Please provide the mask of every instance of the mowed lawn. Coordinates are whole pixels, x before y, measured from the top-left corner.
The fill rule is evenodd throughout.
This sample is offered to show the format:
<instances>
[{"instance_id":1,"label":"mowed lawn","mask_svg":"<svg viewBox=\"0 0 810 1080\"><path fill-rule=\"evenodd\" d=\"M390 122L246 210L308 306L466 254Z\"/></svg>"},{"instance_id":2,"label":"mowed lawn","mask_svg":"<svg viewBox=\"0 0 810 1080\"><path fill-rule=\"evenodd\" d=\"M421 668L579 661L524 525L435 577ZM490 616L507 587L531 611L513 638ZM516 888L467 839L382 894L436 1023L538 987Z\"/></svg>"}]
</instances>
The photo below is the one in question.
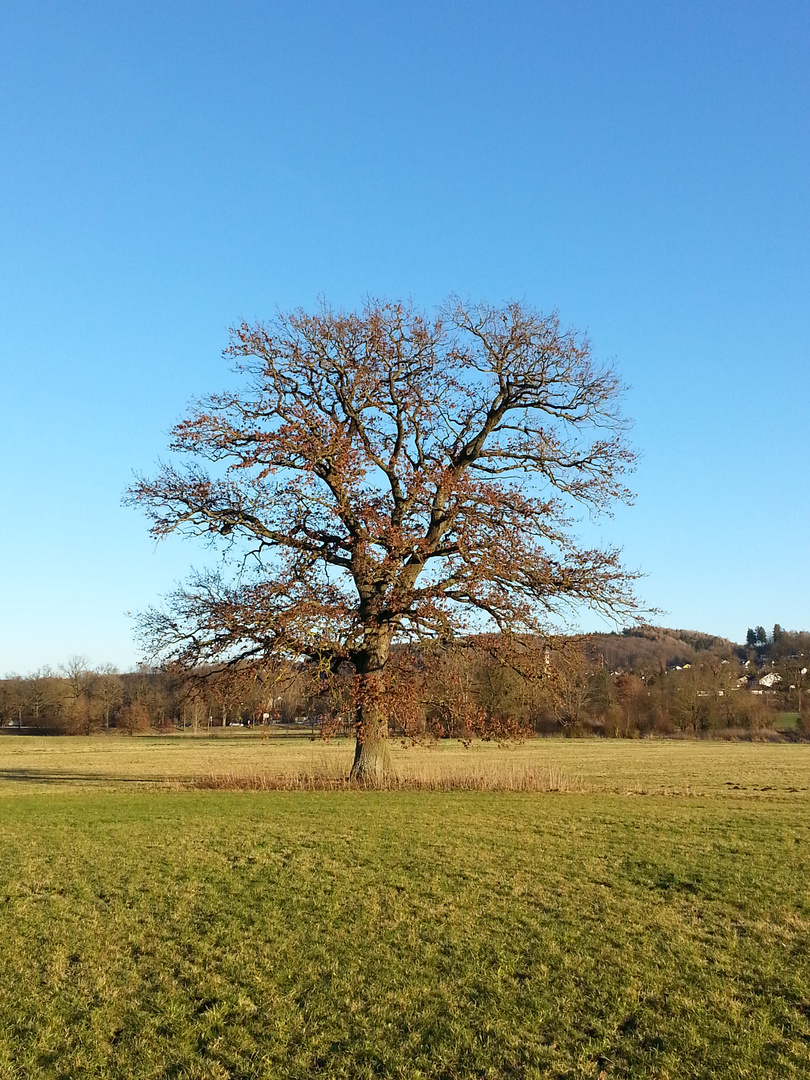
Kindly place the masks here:
<instances>
[{"instance_id":1,"label":"mowed lawn","mask_svg":"<svg viewBox=\"0 0 810 1080\"><path fill-rule=\"evenodd\" d=\"M0 1077L659 1077L808 1077L810 1071L810 748L804 746L546 741L502 751L493 747L447 753L448 768L469 752L493 769L537 753L573 782L562 793L224 791L184 790L176 778L261 768L282 748L228 740L215 748L180 740L34 740L12 737L0 740ZM300 746L283 750L288 755L325 752Z\"/></svg>"}]
</instances>

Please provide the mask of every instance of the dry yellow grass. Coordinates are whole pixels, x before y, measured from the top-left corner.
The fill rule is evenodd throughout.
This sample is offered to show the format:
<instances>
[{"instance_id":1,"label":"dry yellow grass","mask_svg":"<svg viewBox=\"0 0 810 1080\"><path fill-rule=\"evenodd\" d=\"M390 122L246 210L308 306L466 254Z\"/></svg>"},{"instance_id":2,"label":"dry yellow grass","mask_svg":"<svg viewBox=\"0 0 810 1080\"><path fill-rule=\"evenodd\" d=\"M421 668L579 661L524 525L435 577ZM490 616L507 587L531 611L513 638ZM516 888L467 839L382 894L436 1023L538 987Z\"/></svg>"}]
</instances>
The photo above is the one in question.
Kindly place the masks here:
<instances>
[{"instance_id":1,"label":"dry yellow grass","mask_svg":"<svg viewBox=\"0 0 810 1080\"><path fill-rule=\"evenodd\" d=\"M467 747L453 741L414 747L392 742L392 756L401 788L566 791L659 795L715 795L727 793L773 797L806 794L810 791L810 745L645 740L640 742L560 739L536 739L505 746L479 742ZM9 736L0 738L0 791L15 786L106 788L140 784L254 788L289 787L341 787L350 769L352 748L348 741L273 740L244 735L232 737L102 737L45 738Z\"/></svg>"}]
</instances>

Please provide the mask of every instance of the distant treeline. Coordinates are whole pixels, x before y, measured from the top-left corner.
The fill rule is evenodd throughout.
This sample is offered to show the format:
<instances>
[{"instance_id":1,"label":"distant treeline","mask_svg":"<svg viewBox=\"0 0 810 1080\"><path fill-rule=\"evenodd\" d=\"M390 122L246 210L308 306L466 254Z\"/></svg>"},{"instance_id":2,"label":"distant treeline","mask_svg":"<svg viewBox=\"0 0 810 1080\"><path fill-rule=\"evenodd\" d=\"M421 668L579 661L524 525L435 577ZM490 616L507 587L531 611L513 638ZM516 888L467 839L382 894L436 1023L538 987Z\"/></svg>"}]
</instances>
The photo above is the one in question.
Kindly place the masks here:
<instances>
[{"instance_id":1,"label":"distant treeline","mask_svg":"<svg viewBox=\"0 0 810 1080\"><path fill-rule=\"evenodd\" d=\"M612 737L710 733L732 735L781 731L792 738L810 735L810 632L787 632L777 625L770 635L755 627L744 645L699 632L650 627L557 640L552 648L544 648L531 677L473 642L432 667L411 662L413 705L406 720L392 717L393 734L467 737L470 732L599 734ZM304 664L283 670L265 666L235 671L187 673L143 667L134 672L119 673L109 667L94 671L82 658L74 657L57 671L46 670L0 679L0 721L3 727L73 735L115 730L131 733L264 725L348 734L351 718L338 700L325 697L317 671Z\"/></svg>"}]
</instances>

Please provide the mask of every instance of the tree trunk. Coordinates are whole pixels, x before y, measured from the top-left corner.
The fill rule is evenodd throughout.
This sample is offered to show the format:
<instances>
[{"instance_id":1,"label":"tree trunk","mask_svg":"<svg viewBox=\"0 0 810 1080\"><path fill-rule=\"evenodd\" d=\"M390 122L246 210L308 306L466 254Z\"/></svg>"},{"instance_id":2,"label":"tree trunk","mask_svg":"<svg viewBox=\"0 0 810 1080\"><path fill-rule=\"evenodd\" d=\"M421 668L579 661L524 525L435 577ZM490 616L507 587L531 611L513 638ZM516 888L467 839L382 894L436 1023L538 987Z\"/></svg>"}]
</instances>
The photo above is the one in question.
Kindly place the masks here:
<instances>
[{"instance_id":1,"label":"tree trunk","mask_svg":"<svg viewBox=\"0 0 810 1080\"><path fill-rule=\"evenodd\" d=\"M373 787L383 787L393 775L388 738L388 724L383 697L383 672L388 654L387 641L381 648L358 655L354 662L357 675L357 701L355 719L356 746L350 778Z\"/></svg>"},{"instance_id":2,"label":"tree trunk","mask_svg":"<svg viewBox=\"0 0 810 1080\"><path fill-rule=\"evenodd\" d=\"M355 754L350 778L373 787L383 787L393 775L388 738L388 727L384 717L370 718L363 709L363 718L357 720Z\"/></svg>"}]
</instances>

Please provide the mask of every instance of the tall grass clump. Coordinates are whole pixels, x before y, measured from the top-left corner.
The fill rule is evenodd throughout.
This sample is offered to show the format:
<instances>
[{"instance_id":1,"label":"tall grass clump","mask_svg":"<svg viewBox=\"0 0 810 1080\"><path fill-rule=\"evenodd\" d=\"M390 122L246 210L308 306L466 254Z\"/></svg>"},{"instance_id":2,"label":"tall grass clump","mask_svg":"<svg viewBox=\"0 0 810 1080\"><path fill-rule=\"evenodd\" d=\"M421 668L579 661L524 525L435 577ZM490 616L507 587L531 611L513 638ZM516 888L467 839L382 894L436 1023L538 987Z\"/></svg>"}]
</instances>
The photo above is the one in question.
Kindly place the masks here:
<instances>
[{"instance_id":1,"label":"tall grass clump","mask_svg":"<svg viewBox=\"0 0 810 1080\"><path fill-rule=\"evenodd\" d=\"M519 792L580 792L586 789L581 780L568 774L554 765L487 762L454 770L441 766L445 763L427 761L424 765L413 766L401 774L389 776L382 785L374 785L374 790L448 792L455 791ZM248 773L226 772L212 773L191 779L187 785L195 789L226 791L341 791L364 790L371 786L325 765L315 770L281 773L258 771Z\"/></svg>"}]
</instances>

